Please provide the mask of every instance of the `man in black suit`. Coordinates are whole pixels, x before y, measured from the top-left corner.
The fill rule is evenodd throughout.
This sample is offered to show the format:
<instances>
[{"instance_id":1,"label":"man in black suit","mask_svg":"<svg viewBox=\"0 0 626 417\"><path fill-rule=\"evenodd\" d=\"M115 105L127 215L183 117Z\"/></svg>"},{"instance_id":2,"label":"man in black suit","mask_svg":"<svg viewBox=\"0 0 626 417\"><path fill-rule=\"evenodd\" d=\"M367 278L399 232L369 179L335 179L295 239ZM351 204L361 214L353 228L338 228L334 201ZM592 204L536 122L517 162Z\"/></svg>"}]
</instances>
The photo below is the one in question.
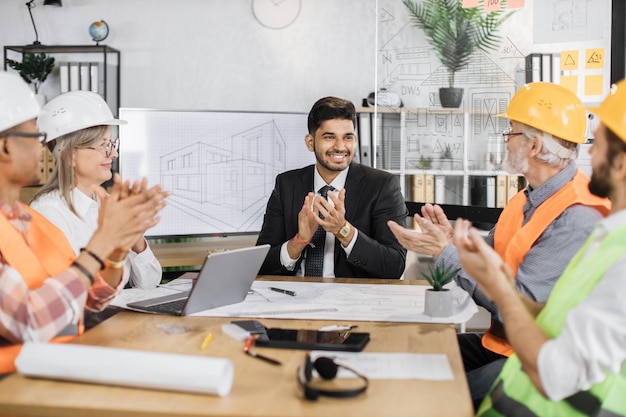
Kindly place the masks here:
<instances>
[{"instance_id":1,"label":"man in black suit","mask_svg":"<svg viewBox=\"0 0 626 417\"><path fill-rule=\"evenodd\" d=\"M357 144L355 107L350 101L334 97L325 97L315 102L308 116L308 133L305 137L306 148L315 154L317 164L279 174L267 207L257 244L268 244L272 246L259 273L273 275L378 278L400 278L405 268L406 251L398 242L387 226L389 220L404 224L408 213L400 188L399 179L391 174L353 162ZM316 256L315 251L323 252Z\"/></svg>"}]
</instances>

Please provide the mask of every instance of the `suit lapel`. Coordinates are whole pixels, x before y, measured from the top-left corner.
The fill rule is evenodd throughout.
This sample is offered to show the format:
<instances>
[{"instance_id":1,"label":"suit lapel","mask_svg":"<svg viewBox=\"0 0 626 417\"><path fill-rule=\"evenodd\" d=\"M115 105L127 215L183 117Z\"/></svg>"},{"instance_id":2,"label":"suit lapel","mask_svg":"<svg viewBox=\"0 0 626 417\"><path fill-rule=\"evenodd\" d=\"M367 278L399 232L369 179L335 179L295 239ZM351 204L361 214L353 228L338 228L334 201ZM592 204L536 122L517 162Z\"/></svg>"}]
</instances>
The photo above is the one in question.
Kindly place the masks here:
<instances>
[{"instance_id":1,"label":"suit lapel","mask_svg":"<svg viewBox=\"0 0 626 417\"><path fill-rule=\"evenodd\" d=\"M348 221L357 217L357 211L362 197L362 193L350 193L360 189L359 185L363 178L364 174L360 165L355 163L351 163L345 183L346 195L345 204L346 214L345 216Z\"/></svg>"}]
</instances>

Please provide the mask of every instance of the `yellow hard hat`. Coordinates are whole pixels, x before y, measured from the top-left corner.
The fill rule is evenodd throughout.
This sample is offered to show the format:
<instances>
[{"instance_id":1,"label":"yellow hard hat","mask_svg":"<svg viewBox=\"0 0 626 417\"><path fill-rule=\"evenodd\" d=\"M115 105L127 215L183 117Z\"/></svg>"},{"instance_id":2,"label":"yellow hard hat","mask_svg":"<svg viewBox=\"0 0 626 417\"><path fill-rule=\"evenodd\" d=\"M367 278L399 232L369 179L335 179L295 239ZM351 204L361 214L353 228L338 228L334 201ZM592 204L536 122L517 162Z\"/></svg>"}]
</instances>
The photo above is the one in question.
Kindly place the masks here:
<instances>
[{"instance_id":1,"label":"yellow hard hat","mask_svg":"<svg viewBox=\"0 0 626 417\"><path fill-rule=\"evenodd\" d=\"M546 82L534 82L526 84L513 96L505 113L497 115L528 125L564 140L576 143L582 143L586 142L587 120L586 111L580 99L571 91L561 86Z\"/></svg>"},{"instance_id":2,"label":"yellow hard hat","mask_svg":"<svg viewBox=\"0 0 626 417\"><path fill-rule=\"evenodd\" d=\"M622 141L626 142L626 79L624 79L612 85L609 94L599 106L595 108L589 108L588 110L600 118L601 122L618 136Z\"/></svg>"}]
</instances>

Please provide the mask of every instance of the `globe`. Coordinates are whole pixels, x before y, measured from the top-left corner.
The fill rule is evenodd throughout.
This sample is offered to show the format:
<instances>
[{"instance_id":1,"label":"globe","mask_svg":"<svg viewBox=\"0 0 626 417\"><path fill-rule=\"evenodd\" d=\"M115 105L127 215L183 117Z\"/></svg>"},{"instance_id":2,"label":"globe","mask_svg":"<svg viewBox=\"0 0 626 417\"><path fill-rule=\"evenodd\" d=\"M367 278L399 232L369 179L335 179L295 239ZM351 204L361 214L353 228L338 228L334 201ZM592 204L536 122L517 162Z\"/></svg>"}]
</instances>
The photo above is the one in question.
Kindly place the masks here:
<instances>
[{"instance_id":1,"label":"globe","mask_svg":"<svg viewBox=\"0 0 626 417\"><path fill-rule=\"evenodd\" d=\"M103 41L108 36L109 32L109 27L105 21L101 20L102 21L93 22L89 28L89 32L93 40L97 42Z\"/></svg>"}]
</instances>

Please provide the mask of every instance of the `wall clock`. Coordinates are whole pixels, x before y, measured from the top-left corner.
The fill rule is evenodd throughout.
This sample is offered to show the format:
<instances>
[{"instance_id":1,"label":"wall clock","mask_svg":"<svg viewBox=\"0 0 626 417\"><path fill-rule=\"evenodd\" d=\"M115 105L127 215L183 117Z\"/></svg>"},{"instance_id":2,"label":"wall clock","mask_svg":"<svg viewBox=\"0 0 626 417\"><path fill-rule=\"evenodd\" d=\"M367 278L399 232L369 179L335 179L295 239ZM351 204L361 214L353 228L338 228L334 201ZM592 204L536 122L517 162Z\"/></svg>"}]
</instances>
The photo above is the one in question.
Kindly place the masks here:
<instances>
[{"instance_id":1,"label":"wall clock","mask_svg":"<svg viewBox=\"0 0 626 417\"><path fill-rule=\"evenodd\" d=\"M282 29L287 27L293 23L299 15L301 8L301 0L252 0L252 11L255 18L261 25L271 29Z\"/></svg>"}]
</instances>

